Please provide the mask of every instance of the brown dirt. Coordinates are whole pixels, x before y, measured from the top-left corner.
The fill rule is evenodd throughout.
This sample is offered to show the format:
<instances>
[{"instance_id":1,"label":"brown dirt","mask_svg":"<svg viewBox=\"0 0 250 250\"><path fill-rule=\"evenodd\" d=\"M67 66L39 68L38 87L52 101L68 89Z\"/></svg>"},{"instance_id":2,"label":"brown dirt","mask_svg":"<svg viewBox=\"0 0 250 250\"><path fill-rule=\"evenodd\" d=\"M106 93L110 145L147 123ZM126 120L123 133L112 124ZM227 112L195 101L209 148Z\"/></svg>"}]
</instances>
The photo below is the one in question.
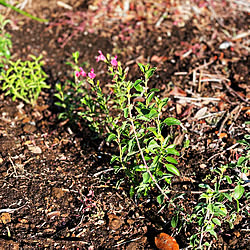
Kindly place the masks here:
<instances>
[{"instance_id":1,"label":"brown dirt","mask_svg":"<svg viewBox=\"0 0 250 250\"><path fill-rule=\"evenodd\" d=\"M190 148L182 152L178 167L182 174L182 178L176 178L171 188L176 191L198 190L198 184L209 172L209 168L235 160L235 151L226 149L233 145L247 130L241 125L249 119L249 57L244 38L236 40L228 37L225 30L234 30L238 34L248 30L249 13L240 11L237 6L228 6L231 15L215 4L216 16L212 15L208 7L198 15L180 1L173 5L168 2L169 14L157 28L156 26L166 7L159 6L150 1L145 5L138 1L138 9L130 7L130 12L122 18L118 16L118 7L110 2L108 11L100 1L64 1L74 9L70 10L57 6L56 1L32 1L24 8L34 15L51 20L47 25L24 18L3 8L2 10L13 22L8 28L12 36L13 45L12 54L14 59L28 59L28 54L43 55L45 63L44 68L49 77L48 82L52 88L42 93L38 105L34 110L18 101L14 102L0 92L0 249L155 249L154 238L158 233L163 231L175 237L181 248L188 247L188 238L195 230L195 224L178 232L172 228L170 223L174 210L173 206L158 213L160 208L155 200L157 189L148 196L139 200L129 198L129 188L123 183L118 190L115 183L119 180L119 175L115 175L109 163L113 149L105 145L100 147L104 140L96 137L86 126L72 127L63 126L57 118L59 110L54 104L54 87L57 82L64 82L72 76L72 70L64 63L70 59L73 52L80 51L80 63L85 62L87 68L94 67L98 78L105 84L103 66L96 63L95 57L100 49L103 53L118 54L119 59L129 67L129 78L136 79L138 72L136 62L149 63L153 66L157 66L157 71L150 84L161 90L161 96L170 96L168 114L176 117L189 127ZM223 224L218 239L213 243L214 249L247 249L248 230L240 230L247 227L247 218L242 218L233 230ZM200 109L205 106L212 112L226 111L231 116L223 126L224 116L220 117L220 121L213 126L206 120L198 120L194 117ZM186 193L185 199L176 198L183 213L191 213L193 205L197 203L198 195ZM184 92L189 97L214 97L221 98L219 102L201 100L197 103L180 102L179 98L174 98ZM193 82L194 72L222 79L218 82L207 81L200 85ZM232 41L233 45L224 50L218 47L226 40ZM227 138L219 139L215 131L227 132ZM186 15L182 14L178 5L186 8ZM170 196L172 198L177 194L173 192ZM245 206L247 201L243 201L241 206ZM238 115L236 120L233 115Z\"/></svg>"}]
</instances>

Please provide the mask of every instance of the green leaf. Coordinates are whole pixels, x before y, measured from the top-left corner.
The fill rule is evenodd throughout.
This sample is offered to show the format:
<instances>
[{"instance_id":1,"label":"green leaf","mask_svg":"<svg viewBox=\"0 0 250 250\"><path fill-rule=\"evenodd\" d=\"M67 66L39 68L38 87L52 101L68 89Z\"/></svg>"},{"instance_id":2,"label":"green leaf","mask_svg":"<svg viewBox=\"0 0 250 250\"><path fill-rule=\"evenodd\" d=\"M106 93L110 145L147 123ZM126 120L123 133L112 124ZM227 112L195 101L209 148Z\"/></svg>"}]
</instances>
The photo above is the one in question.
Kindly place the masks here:
<instances>
[{"instance_id":1,"label":"green leaf","mask_svg":"<svg viewBox=\"0 0 250 250\"><path fill-rule=\"evenodd\" d=\"M232 201L232 196L230 194L226 193L222 193L224 197L226 197L231 203Z\"/></svg>"},{"instance_id":2,"label":"green leaf","mask_svg":"<svg viewBox=\"0 0 250 250\"><path fill-rule=\"evenodd\" d=\"M171 222L171 226L174 228L176 228L178 223L178 215L176 215L172 217Z\"/></svg>"},{"instance_id":3,"label":"green leaf","mask_svg":"<svg viewBox=\"0 0 250 250\"><path fill-rule=\"evenodd\" d=\"M171 117L169 117L167 118L162 122L169 126L174 125L180 125L181 123L178 119Z\"/></svg>"},{"instance_id":4,"label":"green leaf","mask_svg":"<svg viewBox=\"0 0 250 250\"><path fill-rule=\"evenodd\" d=\"M157 196L157 201L159 204L163 204L164 200L164 196L165 195L161 194Z\"/></svg>"},{"instance_id":5,"label":"green leaf","mask_svg":"<svg viewBox=\"0 0 250 250\"><path fill-rule=\"evenodd\" d=\"M133 85L133 87L137 86L138 84L142 82L142 80L141 79L137 79Z\"/></svg>"},{"instance_id":6,"label":"green leaf","mask_svg":"<svg viewBox=\"0 0 250 250\"><path fill-rule=\"evenodd\" d=\"M120 158L118 156L114 155L113 155L110 161L110 165L111 164L118 160Z\"/></svg>"},{"instance_id":7,"label":"green leaf","mask_svg":"<svg viewBox=\"0 0 250 250\"><path fill-rule=\"evenodd\" d=\"M183 146L184 148L188 148L190 143L190 140L186 139Z\"/></svg>"},{"instance_id":8,"label":"green leaf","mask_svg":"<svg viewBox=\"0 0 250 250\"><path fill-rule=\"evenodd\" d=\"M161 91L157 88L152 88L148 91L150 92L148 93L157 92Z\"/></svg>"},{"instance_id":9,"label":"green leaf","mask_svg":"<svg viewBox=\"0 0 250 250\"><path fill-rule=\"evenodd\" d=\"M198 185L200 187L206 189L211 189L209 185L207 184L202 183Z\"/></svg>"},{"instance_id":10,"label":"green leaf","mask_svg":"<svg viewBox=\"0 0 250 250\"><path fill-rule=\"evenodd\" d=\"M237 166L238 164L240 166L246 159L246 157L243 156L239 157L239 158L237 162Z\"/></svg>"},{"instance_id":11,"label":"green leaf","mask_svg":"<svg viewBox=\"0 0 250 250\"><path fill-rule=\"evenodd\" d=\"M227 214L227 209L224 205L220 203L216 203L213 208L214 212L214 215L217 216L221 216L225 217Z\"/></svg>"},{"instance_id":12,"label":"green leaf","mask_svg":"<svg viewBox=\"0 0 250 250\"><path fill-rule=\"evenodd\" d=\"M144 121L150 122L151 120L143 115L144 114L140 114L136 116L136 119Z\"/></svg>"},{"instance_id":13,"label":"green leaf","mask_svg":"<svg viewBox=\"0 0 250 250\"><path fill-rule=\"evenodd\" d=\"M159 113L158 112L157 110L153 108L153 110L152 108L148 116L148 117L152 119L152 118L157 117Z\"/></svg>"},{"instance_id":14,"label":"green leaf","mask_svg":"<svg viewBox=\"0 0 250 250\"><path fill-rule=\"evenodd\" d=\"M153 138L149 143L148 147L146 148L150 151L151 151L155 149L155 148L159 148L161 146L159 145L158 144Z\"/></svg>"},{"instance_id":15,"label":"green leaf","mask_svg":"<svg viewBox=\"0 0 250 250\"><path fill-rule=\"evenodd\" d=\"M217 239L217 235L215 231L212 229L211 229L207 231Z\"/></svg>"},{"instance_id":16,"label":"green leaf","mask_svg":"<svg viewBox=\"0 0 250 250\"><path fill-rule=\"evenodd\" d=\"M127 145L126 145L122 147L122 154L123 154L127 151L128 147Z\"/></svg>"},{"instance_id":17,"label":"green leaf","mask_svg":"<svg viewBox=\"0 0 250 250\"><path fill-rule=\"evenodd\" d=\"M124 117L127 118L128 117L128 113L129 109L127 108L125 108L124 111Z\"/></svg>"},{"instance_id":18,"label":"green leaf","mask_svg":"<svg viewBox=\"0 0 250 250\"><path fill-rule=\"evenodd\" d=\"M133 197L135 193L135 189L134 186L131 186L130 188L130 193L129 191L130 194L131 199Z\"/></svg>"},{"instance_id":19,"label":"green leaf","mask_svg":"<svg viewBox=\"0 0 250 250\"><path fill-rule=\"evenodd\" d=\"M110 142L116 139L118 137L113 133L109 134L109 135L107 139L107 142Z\"/></svg>"},{"instance_id":20,"label":"green leaf","mask_svg":"<svg viewBox=\"0 0 250 250\"><path fill-rule=\"evenodd\" d=\"M122 123L121 130L121 131L125 130L125 129L127 125L127 121L125 121Z\"/></svg>"},{"instance_id":21,"label":"green leaf","mask_svg":"<svg viewBox=\"0 0 250 250\"><path fill-rule=\"evenodd\" d=\"M143 64L139 63L137 63L140 68L140 69L144 74L145 70L145 66Z\"/></svg>"},{"instance_id":22,"label":"green leaf","mask_svg":"<svg viewBox=\"0 0 250 250\"><path fill-rule=\"evenodd\" d=\"M175 158L168 156L164 159L167 159L165 160L171 163L178 164L177 160Z\"/></svg>"},{"instance_id":23,"label":"green leaf","mask_svg":"<svg viewBox=\"0 0 250 250\"><path fill-rule=\"evenodd\" d=\"M180 176L179 170L173 165L171 164L165 164L165 166L169 172L170 172L178 176Z\"/></svg>"},{"instance_id":24,"label":"green leaf","mask_svg":"<svg viewBox=\"0 0 250 250\"><path fill-rule=\"evenodd\" d=\"M168 154L172 154L178 156L181 154L175 149L173 148L167 148L166 150Z\"/></svg>"},{"instance_id":25,"label":"green leaf","mask_svg":"<svg viewBox=\"0 0 250 250\"><path fill-rule=\"evenodd\" d=\"M158 104L158 109L161 110L162 110L162 109L166 104L167 106L168 98L165 98L161 100L160 101Z\"/></svg>"},{"instance_id":26,"label":"green leaf","mask_svg":"<svg viewBox=\"0 0 250 250\"><path fill-rule=\"evenodd\" d=\"M155 67L150 69L146 72L146 74L145 75L148 80L154 73L156 69Z\"/></svg>"},{"instance_id":27,"label":"green leaf","mask_svg":"<svg viewBox=\"0 0 250 250\"><path fill-rule=\"evenodd\" d=\"M228 184L232 184L232 180L231 177L227 176L225 176L226 180L227 180Z\"/></svg>"},{"instance_id":28,"label":"green leaf","mask_svg":"<svg viewBox=\"0 0 250 250\"><path fill-rule=\"evenodd\" d=\"M212 218L213 223L217 225L221 226L221 221L217 218Z\"/></svg>"},{"instance_id":29,"label":"green leaf","mask_svg":"<svg viewBox=\"0 0 250 250\"><path fill-rule=\"evenodd\" d=\"M234 198L238 200L243 196L245 190L243 186L239 185L237 185L234 190Z\"/></svg>"},{"instance_id":30,"label":"green leaf","mask_svg":"<svg viewBox=\"0 0 250 250\"><path fill-rule=\"evenodd\" d=\"M143 173L143 183L146 184L149 182L150 178L150 176L148 172L144 172L146 173Z\"/></svg>"},{"instance_id":31,"label":"green leaf","mask_svg":"<svg viewBox=\"0 0 250 250\"><path fill-rule=\"evenodd\" d=\"M153 98L155 93L153 92L151 92L148 97L147 100L148 105L149 104Z\"/></svg>"},{"instance_id":32,"label":"green leaf","mask_svg":"<svg viewBox=\"0 0 250 250\"><path fill-rule=\"evenodd\" d=\"M143 92L143 86L142 86L139 84L133 87L139 92Z\"/></svg>"},{"instance_id":33,"label":"green leaf","mask_svg":"<svg viewBox=\"0 0 250 250\"><path fill-rule=\"evenodd\" d=\"M214 212L214 205L212 204L208 204L208 206L207 207L211 214Z\"/></svg>"},{"instance_id":34,"label":"green leaf","mask_svg":"<svg viewBox=\"0 0 250 250\"><path fill-rule=\"evenodd\" d=\"M152 131L154 135L157 136L157 131L156 127L148 127L148 129L151 133Z\"/></svg>"}]
</instances>

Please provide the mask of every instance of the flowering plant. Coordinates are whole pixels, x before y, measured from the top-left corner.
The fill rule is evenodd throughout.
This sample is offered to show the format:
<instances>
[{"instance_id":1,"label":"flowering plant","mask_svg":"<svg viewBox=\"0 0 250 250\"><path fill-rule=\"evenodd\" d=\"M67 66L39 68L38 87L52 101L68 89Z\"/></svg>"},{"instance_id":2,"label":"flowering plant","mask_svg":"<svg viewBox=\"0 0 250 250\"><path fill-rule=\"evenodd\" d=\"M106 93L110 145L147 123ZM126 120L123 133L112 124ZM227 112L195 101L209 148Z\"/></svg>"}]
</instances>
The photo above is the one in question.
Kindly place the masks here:
<instances>
[{"instance_id":1,"label":"flowering plant","mask_svg":"<svg viewBox=\"0 0 250 250\"><path fill-rule=\"evenodd\" d=\"M59 92L55 95L60 101L59 106L69 110L68 115L76 114L89 123L90 127L103 136L106 136L108 142L118 145L119 152L112 157L111 162L114 166L116 172L123 171L125 174L125 178L119 181L118 185L123 181L128 180L130 184L130 195L147 195L150 190L156 186L160 192L157 198L158 202L162 203L165 198L167 199L166 191L174 175L180 175L176 166L179 153L175 148L175 145L170 143L173 136L171 134L164 136L162 132L166 126L180 126L181 124L177 119L169 117L164 119L162 112L168 101L167 98L160 99L154 95L159 89L149 89L148 84L149 80L155 72L156 68L152 68L148 65L137 64L145 78L139 79L134 82L126 81L126 74L116 56L112 57L110 55L104 56L102 52L98 50L99 54L96 58L97 62L104 61L108 66L108 72L112 79L112 84L106 84L110 89L109 94L104 94L99 81L95 81L96 76L93 67L88 74L81 68L74 65L75 71L75 82L70 84L74 89L68 88L68 95L64 89L57 85ZM79 53L73 55L76 64ZM65 112L60 117L64 116ZM163 188L159 185L162 184Z\"/></svg>"}]
</instances>

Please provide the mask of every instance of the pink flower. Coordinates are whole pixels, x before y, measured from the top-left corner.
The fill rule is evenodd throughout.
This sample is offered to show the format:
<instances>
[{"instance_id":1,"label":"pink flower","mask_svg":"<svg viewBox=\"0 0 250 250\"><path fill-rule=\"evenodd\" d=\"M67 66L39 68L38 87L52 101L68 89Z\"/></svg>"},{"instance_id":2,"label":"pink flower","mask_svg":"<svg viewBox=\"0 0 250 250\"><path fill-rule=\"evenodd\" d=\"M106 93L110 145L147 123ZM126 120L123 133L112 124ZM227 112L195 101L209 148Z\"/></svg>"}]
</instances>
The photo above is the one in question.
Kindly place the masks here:
<instances>
[{"instance_id":1,"label":"pink flower","mask_svg":"<svg viewBox=\"0 0 250 250\"><path fill-rule=\"evenodd\" d=\"M98 51L100 55L98 56L97 56L96 60L97 62L101 61L105 61L106 59L106 58L103 54L101 50Z\"/></svg>"},{"instance_id":2,"label":"pink flower","mask_svg":"<svg viewBox=\"0 0 250 250\"><path fill-rule=\"evenodd\" d=\"M86 73L82 68L82 67L79 68L80 70L79 74L83 76L84 78L87 74Z\"/></svg>"},{"instance_id":3,"label":"pink flower","mask_svg":"<svg viewBox=\"0 0 250 250\"><path fill-rule=\"evenodd\" d=\"M76 71L75 72L75 76L78 77L80 76L80 72Z\"/></svg>"},{"instance_id":4,"label":"pink flower","mask_svg":"<svg viewBox=\"0 0 250 250\"><path fill-rule=\"evenodd\" d=\"M111 64L113 67L117 67L118 63L117 60L117 56L116 56L111 60Z\"/></svg>"},{"instance_id":5,"label":"pink flower","mask_svg":"<svg viewBox=\"0 0 250 250\"><path fill-rule=\"evenodd\" d=\"M94 79L96 76L95 72L94 74L94 69L92 68L90 72L89 71L88 75L90 79Z\"/></svg>"}]
</instances>

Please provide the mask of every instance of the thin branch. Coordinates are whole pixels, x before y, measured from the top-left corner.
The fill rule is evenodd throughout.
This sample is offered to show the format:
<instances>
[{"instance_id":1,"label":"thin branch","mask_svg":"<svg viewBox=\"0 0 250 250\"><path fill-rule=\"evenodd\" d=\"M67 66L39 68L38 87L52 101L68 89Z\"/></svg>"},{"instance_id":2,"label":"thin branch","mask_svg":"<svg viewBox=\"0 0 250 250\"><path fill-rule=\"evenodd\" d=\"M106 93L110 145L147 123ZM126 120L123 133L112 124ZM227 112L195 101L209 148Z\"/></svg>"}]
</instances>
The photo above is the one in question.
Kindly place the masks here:
<instances>
[{"instance_id":1,"label":"thin branch","mask_svg":"<svg viewBox=\"0 0 250 250\"><path fill-rule=\"evenodd\" d=\"M34 20L39 22L43 22L48 23L49 21L48 19L44 19L36 17L16 7L12 5L7 3L3 0L0 0L0 5L2 5L6 7L10 8L15 11L21 14Z\"/></svg>"},{"instance_id":2,"label":"thin branch","mask_svg":"<svg viewBox=\"0 0 250 250\"><path fill-rule=\"evenodd\" d=\"M205 192L203 191L199 191L183 190L179 191L181 190L171 190L167 189L169 190L165 190L169 192L182 193L186 193L197 194L201 194ZM219 193L224 193L229 191L233 191L236 189L232 188L234 189L226 189L218 190ZM245 187L250 186L250 183L247 183L240 186Z\"/></svg>"}]
</instances>

